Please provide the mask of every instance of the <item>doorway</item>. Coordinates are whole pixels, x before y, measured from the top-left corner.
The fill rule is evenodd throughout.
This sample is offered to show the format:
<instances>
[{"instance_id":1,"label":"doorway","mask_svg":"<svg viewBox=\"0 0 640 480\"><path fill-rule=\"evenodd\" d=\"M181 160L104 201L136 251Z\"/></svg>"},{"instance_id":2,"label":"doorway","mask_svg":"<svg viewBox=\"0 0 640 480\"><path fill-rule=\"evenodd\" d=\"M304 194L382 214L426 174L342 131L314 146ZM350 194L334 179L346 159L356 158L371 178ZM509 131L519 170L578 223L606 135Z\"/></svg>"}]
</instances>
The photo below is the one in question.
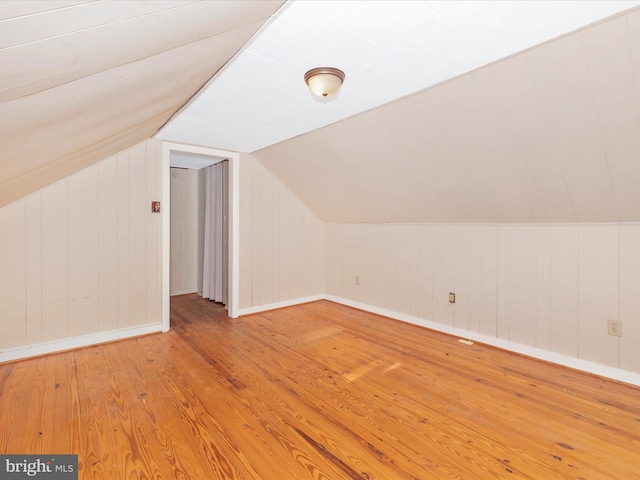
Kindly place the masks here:
<instances>
[{"instance_id":1,"label":"doorway","mask_svg":"<svg viewBox=\"0 0 640 480\"><path fill-rule=\"evenodd\" d=\"M195 293L226 305L228 301L219 294L212 298L208 295L211 272L205 272L204 266L214 266L217 271L212 282L227 285L227 269L224 263L228 253L226 242L222 243L222 237L227 237L228 190L223 188L220 172L226 164L224 159L213 157L194 158L172 152L170 162L170 296ZM215 191L211 193L211 178L216 175ZM212 234L217 241L216 249L211 248ZM213 250L216 258L210 258ZM207 295L202 294L206 289Z\"/></svg>"},{"instance_id":2,"label":"doorway","mask_svg":"<svg viewBox=\"0 0 640 480\"><path fill-rule=\"evenodd\" d=\"M220 199L224 198L225 204L220 210L229 214L219 219L225 223L223 237L225 241L224 252L216 261L225 267L217 278L224 282L224 298L229 316L235 319L238 306L238 293L239 173L239 154L202 147L167 143L163 143L163 260L162 265L163 331L169 331L169 304L171 295L197 292L202 295L209 287L206 282L211 278L203 267L205 263L205 237L209 232L205 232L206 201L206 168L213 165L212 169L223 170L217 167L225 166L228 188Z\"/></svg>"}]
</instances>

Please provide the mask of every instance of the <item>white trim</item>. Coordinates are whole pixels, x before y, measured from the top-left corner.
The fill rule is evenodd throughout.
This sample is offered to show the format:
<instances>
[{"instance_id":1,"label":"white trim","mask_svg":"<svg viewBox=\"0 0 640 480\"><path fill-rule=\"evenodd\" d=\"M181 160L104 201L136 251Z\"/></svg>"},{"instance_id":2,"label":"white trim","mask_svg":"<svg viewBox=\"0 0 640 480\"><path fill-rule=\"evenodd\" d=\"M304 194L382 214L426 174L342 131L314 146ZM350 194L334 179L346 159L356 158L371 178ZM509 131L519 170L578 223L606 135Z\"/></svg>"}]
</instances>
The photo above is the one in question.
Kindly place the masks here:
<instances>
[{"instance_id":1,"label":"white trim","mask_svg":"<svg viewBox=\"0 0 640 480\"><path fill-rule=\"evenodd\" d=\"M292 306L315 301L326 299L326 295L320 294L316 295L289 300L268 304L240 309L238 312L239 316L252 314L259 313L265 311Z\"/></svg>"},{"instance_id":2,"label":"white trim","mask_svg":"<svg viewBox=\"0 0 640 480\"><path fill-rule=\"evenodd\" d=\"M110 342L153 333L160 333L163 329L163 323L156 323L85 335L46 342L0 351L0 363L18 360L30 357L48 354Z\"/></svg>"},{"instance_id":3,"label":"white trim","mask_svg":"<svg viewBox=\"0 0 640 480\"><path fill-rule=\"evenodd\" d=\"M162 191L161 216L162 220L161 249L161 319L163 327L162 332L168 332L170 328L170 302L169 298L170 282L170 151L163 142L162 147L161 171Z\"/></svg>"},{"instance_id":4,"label":"white trim","mask_svg":"<svg viewBox=\"0 0 640 480\"><path fill-rule=\"evenodd\" d=\"M227 310L230 317L234 318L238 317L239 303L239 234L240 204L239 200L240 170L240 153L199 146L162 141L162 181L163 195L162 218L163 222L162 249L162 315L163 331L169 331L170 327L169 309L170 299L170 159L171 151L176 151L229 159L230 173L230 180L229 203L230 213L229 238L228 242L229 248L229 274L228 285L229 285Z\"/></svg>"},{"instance_id":5,"label":"white trim","mask_svg":"<svg viewBox=\"0 0 640 480\"><path fill-rule=\"evenodd\" d=\"M230 273L228 281L229 286L228 291L228 304L227 308L229 317L233 318L237 318L239 309L240 277L240 202L240 154L235 154L234 158L230 158L229 171L229 203L230 207L229 230L229 262L228 269Z\"/></svg>"},{"instance_id":6,"label":"white trim","mask_svg":"<svg viewBox=\"0 0 640 480\"><path fill-rule=\"evenodd\" d=\"M325 295L324 298L330 301L394 319L424 327L458 337L472 340L545 361L635 385L640 387L640 374L627 371L568 356L490 336L415 317L331 295Z\"/></svg>"},{"instance_id":7,"label":"white trim","mask_svg":"<svg viewBox=\"0 0 640 480\"><path fill-rule=\"evenodd\" d=\"M447 226L466 226L513 227L540 227L544 226L551 227L580 227L603 226L639 226L640 222L636 221L616 221L612 222L546 222L536 223L532 222L528 223L482 222L471 222L435 223L425 222L411 223L401 222L395 223L391 222L383 223L357 223L358 226L421 226L421 225L434 227ZM345 226L344 222L325 222L325 225L330 225Z\"/></svg>"},{"instance_id":8,"label":"white trim","mask_svg":"<svg viewBox=\"0 0 640 480\"><path fill-rule=\"evenodd\" d=\"M196 289L190 288L192 289L186 289L174 290L170 291L170 296L179 295L183 295L187 294L198 293Z\"/></svg>"}]
</instances>

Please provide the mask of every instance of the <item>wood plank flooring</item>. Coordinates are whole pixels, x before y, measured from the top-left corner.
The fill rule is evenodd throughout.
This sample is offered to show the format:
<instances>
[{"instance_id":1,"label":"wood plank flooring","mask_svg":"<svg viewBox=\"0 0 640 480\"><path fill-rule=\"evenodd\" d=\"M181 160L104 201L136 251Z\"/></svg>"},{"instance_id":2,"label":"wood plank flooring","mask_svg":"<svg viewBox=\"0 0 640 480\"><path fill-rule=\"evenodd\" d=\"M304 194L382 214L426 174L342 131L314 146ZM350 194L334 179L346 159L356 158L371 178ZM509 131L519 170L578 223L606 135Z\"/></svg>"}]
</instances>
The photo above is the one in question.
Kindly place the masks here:
<instances>
[{"instance_id":1,"label":"wood plank flooring","mask_svg":"<svg viewBox=\"0 0 640 480\"><path fill-rule=\"evenodd\" d=\"M324 301L247 316L232 321L218 305L193 295L171 298L171 332L0 365L0 453L78 453L81 479L260 479L273 480L306 479L397 480L410 479L640 479L640 389L481 345L463 345L453 337Z\"/></svg>"}]
</instances>

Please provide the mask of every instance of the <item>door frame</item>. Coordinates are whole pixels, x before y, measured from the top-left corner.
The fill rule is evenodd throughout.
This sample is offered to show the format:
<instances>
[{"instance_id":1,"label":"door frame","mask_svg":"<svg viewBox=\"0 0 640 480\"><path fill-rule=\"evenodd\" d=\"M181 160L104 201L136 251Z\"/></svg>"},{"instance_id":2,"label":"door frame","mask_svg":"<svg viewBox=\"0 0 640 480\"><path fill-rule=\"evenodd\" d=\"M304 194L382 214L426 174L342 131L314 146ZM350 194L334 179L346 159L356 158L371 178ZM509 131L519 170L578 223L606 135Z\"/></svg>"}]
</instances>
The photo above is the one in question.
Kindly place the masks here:
<instances>
[{"instance_id":1,"label":"door frame","mask_svg":"<svg viewBox=\"0 0 640 480\"><path fill-rule=\"evenodd\" d=\"M237 318L239 309L239 254L240 186L240 153L205 147L162 141L162 148L162 245L161 280L162 302L162 331L167 332L170 328L170 160L171 152L179 152L225 158L229 160L229 200L228 257L228 315L232 318Z\"/></svg>"}]
</instances>

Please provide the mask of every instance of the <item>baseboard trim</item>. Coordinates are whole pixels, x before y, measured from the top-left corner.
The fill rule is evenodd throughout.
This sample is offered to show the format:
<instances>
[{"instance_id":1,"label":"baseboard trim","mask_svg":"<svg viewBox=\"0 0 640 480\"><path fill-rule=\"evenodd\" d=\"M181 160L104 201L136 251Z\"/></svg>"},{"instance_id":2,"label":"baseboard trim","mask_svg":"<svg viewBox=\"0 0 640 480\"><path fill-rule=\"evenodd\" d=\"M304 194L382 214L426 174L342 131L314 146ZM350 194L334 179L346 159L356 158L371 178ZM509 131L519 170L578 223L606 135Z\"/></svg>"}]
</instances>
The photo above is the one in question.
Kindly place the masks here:
<instances>
[{"instance_id":1,"label":"baseboard trim","mask_svg":"<svg viewBox=\"0 0 640 480\"><path fill-rule=\"evenodd\" d=\"M330 301L361 310L417 325L462 338L475 341L527 356L601 376L638 386L640 386L640 374L635 373L612 367L552 352L538 348L501 339L475 332L458 328L381 308L331 295L325 295L324 298Z\"/></svg>"},{"instance_id":2,"label":"baseboard trim","mask_svg":"<svg viewBox=\"0 0 640 480\"><path fill-rule=\"evenodd\" d=\"M181 289L177 290L174 290L170 291L170 296L182 295L187 294L198 293L196 289Z\"/></svg>"},{"instance_id":3,"label":"baseboard trim","mask_svg":"<svg viewBox=\"0 0 640 480\"><path fill-rule=\"evenodd\" d=\"M412 316L332 295L320 294L240 309L238 309L238 316L253 314L325 299L340 304L379 315L384 316L458 337L475 341L538 359L638 386L640 386L640 374L596 363L518 343ZM163 331L163 322L149 324L52 341L0 351L0 363L90 346Z\"/></svg>"},{"instance_id":4,"label":"baseboard trim","mask_svg":"<svg viewBox=\"0 0 640 480\"><path fill-rule=\"evenodd\" d=\"M238 310L238 315L240 316L258 313L265 311L297 305L325 299L326 297L323 293L318 295L308 296L274 303L257 306L252 307L242 308Z\"/></svg>"},{"instance_id":5,"label":"baseboard trim","mask_svg":"<svg viewBox=\"0 0 640 480\"><path fill-rule=\"evenodd\" d=\"M12 361L48 354L115 341L138 336L162 332L163 324L159 322L156 323L91 334L25 346L0 351L0 363Z\"/></svg>"}]
</instances>

